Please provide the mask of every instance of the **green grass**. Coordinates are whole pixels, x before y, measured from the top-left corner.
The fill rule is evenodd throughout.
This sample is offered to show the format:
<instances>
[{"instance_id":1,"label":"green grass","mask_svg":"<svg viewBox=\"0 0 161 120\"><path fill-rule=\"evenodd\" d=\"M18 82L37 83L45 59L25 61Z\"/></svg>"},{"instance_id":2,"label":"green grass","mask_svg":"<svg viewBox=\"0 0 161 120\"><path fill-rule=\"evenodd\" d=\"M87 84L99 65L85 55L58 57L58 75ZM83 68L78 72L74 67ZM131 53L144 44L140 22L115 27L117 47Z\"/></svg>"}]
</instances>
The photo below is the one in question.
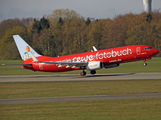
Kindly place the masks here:
<instances>
[{"instance_id":1,"label":"green grass","mask_svg":"<svg viewBox=\"0 0 161 120\"><path fill-rule=\"evenodd\" d=\"M27 98L44 97L48 97L67 96L76 96L93 95L97 95L95 94L102 95L110 95L129 94L137 94L156 93L161 93L161 80L137 80L133 81L132 80L128 81L89 81L69 82L50 82L22 83L0 83L0 99L4 99L21 98Z\"/></svg>"},{"instance_id":2,"label":"green grass","mask_svg":"<svg viewBox=\"0 0 161 120\"><path fill-rule=\"evenodd\" d=\"M0 119L5 120L54 120L85 120L83 119L92 120L98 120L102 119L119 120L161 120L161 113L160 115L161 108L161 99L139 99L137 100L122 100L90 101L85 101L63 102L36 103L24 104L12 104L0 105ZM73 82L52 82L30 83L0 83L0 99L25 98L45 97L68 96L91 95L99 94L100 95L104 94L108 95L121 94L133 94L156 93L161 93L161 80L138 80L134 81L130 80L131 81L91 81L93 82L85 81L86 82L81 81Z\"/></svg>"},{"instance_id":3,"label":"green grass","mask_svg":"<svg viewBox=\"0 0 161 120\"><path fill-rule=\"evenodd\" d=\"M85 101L65 102L41 103L29 104L18 104L4 105L0 105L0 119L5 120L57 120L160 120L161 118L161 113L160 115L161 107L161 100L159 99L142 99L138 100L118 100L108 101L110 100L102 101Z\"/></svg>"},{"instance_id":4,"label":"green grass","mask_svg":"<svg viewBox=\"0 0 161 120\"><path fill-rule=\"evenodd\" d=\"M161 72L161 58L152 58L152 60L147 61L148 65L146 66L147 67L143 66L143 61L141 61L126 63L120 64L120 66L115 68L105 69L97 70L98 75L99 74L108 73L140 73L157 72ZM20 66L2 66L3 63L8 64L13 64L22 63L22 61L20 60L0 60L0 74L1 76L10 75L45 75L62 74L78 74L82 71L79 70L67 72L52 73L50 72L32 72L34 71L24 69ZM89 74L89 71L85 70L87 71L87 74Z\"/></svg>"},{"instance_id":5,"label":"green grass","mask_svg":"<svg viewBox=\"0 0 161 120\"><path fill-rule=\"evenodd\" d=\"M137 100L122 100L90 101L85 101L63 102L41 103L19 104L12 104L0 105L0 120L54 120L100 120L104 119L113 120L161 120L161 113L160 115L161 108L161 99L139 99ZM30 83L0 83L0 99L25 98L47 97L66 96L73 96L92 95L99 94L97 95L136 94L157 93L161 93L161 80L137 80L133 81L132 80L128 81L94 81L60 82L52 82ZM155 58L147 62L149 66L143 67L143 61L121 64L119 67L115 68L98 70L97 73L124 73L157 72L161 72L161 58ZM40 75L63 74L79 74L81 71L75 71L59 73L55 73L35 72L28 70L22 69L21 66L0 66L0 75ZM22 63L22 61L14 60L16 61L8 61L0 61L0 64L5 63L11 64Z\"/></svg>"}]
</instances>

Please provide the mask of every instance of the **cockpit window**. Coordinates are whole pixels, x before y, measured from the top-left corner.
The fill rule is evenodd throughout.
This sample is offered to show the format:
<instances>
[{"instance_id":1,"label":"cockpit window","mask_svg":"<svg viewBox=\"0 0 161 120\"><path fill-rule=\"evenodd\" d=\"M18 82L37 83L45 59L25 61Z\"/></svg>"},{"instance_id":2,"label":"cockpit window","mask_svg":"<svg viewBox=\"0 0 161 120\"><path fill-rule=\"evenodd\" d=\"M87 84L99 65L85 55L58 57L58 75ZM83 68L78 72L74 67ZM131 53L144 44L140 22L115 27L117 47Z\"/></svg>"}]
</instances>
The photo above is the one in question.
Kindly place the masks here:
<instances>
[{"instance_id":1,"label":"cockpit window","mask_svg":"<svg viewBox=\"0 0 161 120\"><path fill-rule=\"evenodd\" d=\"M145 50L153 49L151 48L153 47L149 47L145 48Z\"/></svg>"}]
</instances>

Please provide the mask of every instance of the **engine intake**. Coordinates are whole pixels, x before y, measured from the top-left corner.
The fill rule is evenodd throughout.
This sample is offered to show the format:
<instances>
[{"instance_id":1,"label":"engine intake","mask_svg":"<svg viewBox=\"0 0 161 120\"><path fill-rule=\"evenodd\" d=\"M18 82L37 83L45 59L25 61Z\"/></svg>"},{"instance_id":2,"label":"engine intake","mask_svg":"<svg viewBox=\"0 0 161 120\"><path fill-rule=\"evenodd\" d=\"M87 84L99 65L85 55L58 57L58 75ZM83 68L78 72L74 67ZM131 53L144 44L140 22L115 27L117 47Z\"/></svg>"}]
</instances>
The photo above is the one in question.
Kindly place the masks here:
<instances>
[{"instance_id":1,"label":"engine intake","mask_svg":"<svg viewBox=\"0 0 161 120\"><path fill-rule=\"evenodd\" d=\"M96 70L104 68L103 67L103 62L99 61L91 61L93 62L89 62L86 67L87 67L87 70Z\"/></svg>"}]
</instances>

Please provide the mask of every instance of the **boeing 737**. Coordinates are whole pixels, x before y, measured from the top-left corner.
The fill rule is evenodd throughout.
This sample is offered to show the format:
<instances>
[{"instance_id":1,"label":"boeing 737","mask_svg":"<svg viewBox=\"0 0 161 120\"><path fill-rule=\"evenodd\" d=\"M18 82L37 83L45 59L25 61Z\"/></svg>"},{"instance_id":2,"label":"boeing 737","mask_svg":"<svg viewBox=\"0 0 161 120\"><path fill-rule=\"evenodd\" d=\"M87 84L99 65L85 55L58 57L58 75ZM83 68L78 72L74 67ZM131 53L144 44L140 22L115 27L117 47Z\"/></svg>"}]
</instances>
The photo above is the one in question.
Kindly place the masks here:
<instances>
[{"instance_id":1,"label":"boeing 737","mask_svg":"<svg viewBox=\"0 0 161 120\"><path fill-rule=\"evenodd\" d=\"M81 53L77 54L63 56L57 57L51 57L40 55L18 35L14 35L13 37L19 51L21 57L23 61L23 64L18 64L23 66L23 68L28 69L35 71L52 72L61 72L75 70L83 70L80 74L81 76L85 76L86 74L85 69L89 70L91 74L96 74L96 70L102 69L103 67L106 68L110 68L117 67L122 63L137 61L142 60L144 61L144 66L148 65L147 64L146 61L149 60L159 52L158 50L146 45L136 45L120 47L108 49L101 50L97 50L93 45L93 50L90 52Z\"/></svg>"}]
</instances>

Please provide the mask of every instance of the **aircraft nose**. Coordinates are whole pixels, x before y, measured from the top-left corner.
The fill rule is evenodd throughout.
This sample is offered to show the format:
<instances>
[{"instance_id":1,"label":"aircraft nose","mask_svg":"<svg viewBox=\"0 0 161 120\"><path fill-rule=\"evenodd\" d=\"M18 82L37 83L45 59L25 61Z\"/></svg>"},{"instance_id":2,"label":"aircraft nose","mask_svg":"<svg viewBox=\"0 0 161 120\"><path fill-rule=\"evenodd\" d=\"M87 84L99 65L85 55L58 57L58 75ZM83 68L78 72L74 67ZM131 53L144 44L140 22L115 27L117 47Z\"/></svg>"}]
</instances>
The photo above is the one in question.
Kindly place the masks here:
<instances>
[{"instance_id":1,"label":"aircraft nose","mask_svg":"<svg viewBox=\"0 0 161 120\"><path fill-rule=\"evenodd\" d=\"M153 48L153 50L152 50L154 55L158 54L159 52L159 50Z\"/></svg>"}]
</instances>

